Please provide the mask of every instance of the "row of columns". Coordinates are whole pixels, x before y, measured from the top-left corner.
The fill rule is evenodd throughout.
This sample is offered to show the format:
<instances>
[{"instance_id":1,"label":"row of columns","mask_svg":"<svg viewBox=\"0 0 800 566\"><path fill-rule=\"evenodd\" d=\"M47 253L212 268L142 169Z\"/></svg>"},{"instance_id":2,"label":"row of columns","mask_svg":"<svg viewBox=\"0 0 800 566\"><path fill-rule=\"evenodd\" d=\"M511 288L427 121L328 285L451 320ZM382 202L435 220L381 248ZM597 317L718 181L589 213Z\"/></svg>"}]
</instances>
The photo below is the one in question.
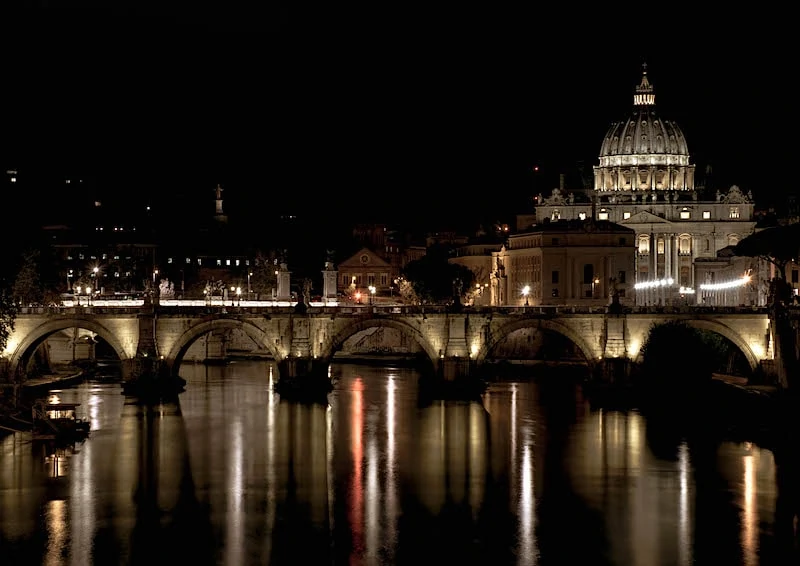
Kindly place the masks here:
<instances>
[{"instance_id":1,"label":"row of columns","mask_svg":"<svg viewBox=\"0 0 800 566\"><path fill-rule=\"evenodd\" d=\"M596 168L595 188L599 191L616 190L620 191L673 190L689 190L694 188L692 171L690 167L669 165L665 168L653 166L647 168L633 167ZM647 174L647 188L642 189L639 182L640 174L644 169ZM664 170L664 177L661 188L657 186L657 176L659 169ZM630 173L630 182L626 184L625 173Z\"/></svg>"}]
</instances>

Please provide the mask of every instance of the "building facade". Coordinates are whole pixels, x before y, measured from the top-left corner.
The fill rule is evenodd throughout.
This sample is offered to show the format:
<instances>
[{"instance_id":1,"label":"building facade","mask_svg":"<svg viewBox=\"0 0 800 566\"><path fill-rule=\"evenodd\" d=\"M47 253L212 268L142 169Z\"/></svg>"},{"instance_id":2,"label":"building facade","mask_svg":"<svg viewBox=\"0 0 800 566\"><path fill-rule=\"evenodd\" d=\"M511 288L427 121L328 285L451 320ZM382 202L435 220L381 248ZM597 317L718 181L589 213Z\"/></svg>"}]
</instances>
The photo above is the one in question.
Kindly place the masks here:
<instances>
[{"instance_id":1,"label":"building facade","mask_svg":"<svg viewBox=\"0 0 800 566\"><path fill-rule=\"evenodd\" d=\"M635 233L632 229L606 221L578 220L541 223L528 232L512 235L500 250L491 254L490 296L492 305L526 306L571 305L606 305L613 299L624 305L633 303L633 282Z\"/></svg>"},{"instance_id":2,"label":"building facade","mask_svg":"<svg viewBox=\"0 0 800 566\"><path fill-rule=\"evenodd\" d=\"M675 122L663 119L656 111L654 90L644 68L640 84L635 89L633 111L626 121L613 122L601 144L598 164L594 168L594 185L587 199L580 199L563 188L554 189L550 196L535 196L535 223L596 220L616 223L635 231L635 263L632 276L636 292L635 303L642 305L686 301L726 303L748 296L746 303L764 304L756 277L759 267L748 266L756 271L738 273L727 260L719 264L725 269L713 270L719 252L753 233L755 226L753 196L733 186L724 192L716 191L712 196L695 184L695 166L691 163L687 142L681 129ZM749 289L740 293L736 285L750 285Z\"/></svg>"}]
</instances>

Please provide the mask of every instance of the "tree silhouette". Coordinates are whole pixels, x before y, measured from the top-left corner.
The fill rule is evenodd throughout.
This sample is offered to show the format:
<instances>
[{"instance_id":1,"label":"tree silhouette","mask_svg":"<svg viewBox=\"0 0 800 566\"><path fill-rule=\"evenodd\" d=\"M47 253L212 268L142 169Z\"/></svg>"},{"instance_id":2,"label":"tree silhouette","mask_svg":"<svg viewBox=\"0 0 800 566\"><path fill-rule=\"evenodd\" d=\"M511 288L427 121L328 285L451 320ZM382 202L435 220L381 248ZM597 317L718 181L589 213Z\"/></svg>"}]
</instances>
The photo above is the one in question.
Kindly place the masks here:
<instances>
[{"instance_id":1,"label":"tree silhouette","mask_svg":"<svg viewBox=\"0 0 800 566\"><path fill-rule=\"evenodd\" d=\"M431 248L426 255L419 259L408 263L403 270L403 278L412 286L415 296L423 303L450 303L461 299L465 289L470 289L474 284L474 274L470 269L462 265L449 263L446 250Z\"/></svg>"},{"instance_id":2,"label":"tree silhouette","mask_svg":"<svg viewBox=\"0 0 800 566\"><path fill-rule=\"evenodd\" d=\"M26 306L31 305L42 304L44 298L44 294L38 264L38 260L40 254L38 250L28 250L23 253L22 262L15 279L12 289L12 296L14 301L18 304Z\"/></svg>"}]
</instances>

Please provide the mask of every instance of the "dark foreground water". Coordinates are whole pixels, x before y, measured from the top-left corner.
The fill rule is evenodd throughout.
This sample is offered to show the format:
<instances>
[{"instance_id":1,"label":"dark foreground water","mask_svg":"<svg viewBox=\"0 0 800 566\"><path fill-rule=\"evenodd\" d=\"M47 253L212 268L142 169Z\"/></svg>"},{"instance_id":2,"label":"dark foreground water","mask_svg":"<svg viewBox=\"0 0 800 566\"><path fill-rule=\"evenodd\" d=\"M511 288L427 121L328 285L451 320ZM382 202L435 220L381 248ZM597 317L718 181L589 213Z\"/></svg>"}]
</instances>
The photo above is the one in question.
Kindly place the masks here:
<instances>
[{"instance_id":1,"label":"dark foreground water","mask_svg":"<svg viewBox=\"0 0 800 566\"><path fill-rule=\"evenodd\" d=\"M0 565L93 565L140 564L205 565L316 564L568 564L595 565L786 564L795 556L794 514L781 511L799 477L784 478L772 451L742 442L689 441L637 413L592 409L575 385L559 379L493 384L481 402L418 402L416 370L336 364L333 368L339 379L327 406L295 404L281 400L270 388L271 364L245 361L224 367L184 366L180 374L189 382L178 403L144 407L126 401L118 384L88 383L57 393L63 401L78 401L93 425L89 439L70 450L52 452L20 433L0 439Z\"/></svg>"}]
</instances>

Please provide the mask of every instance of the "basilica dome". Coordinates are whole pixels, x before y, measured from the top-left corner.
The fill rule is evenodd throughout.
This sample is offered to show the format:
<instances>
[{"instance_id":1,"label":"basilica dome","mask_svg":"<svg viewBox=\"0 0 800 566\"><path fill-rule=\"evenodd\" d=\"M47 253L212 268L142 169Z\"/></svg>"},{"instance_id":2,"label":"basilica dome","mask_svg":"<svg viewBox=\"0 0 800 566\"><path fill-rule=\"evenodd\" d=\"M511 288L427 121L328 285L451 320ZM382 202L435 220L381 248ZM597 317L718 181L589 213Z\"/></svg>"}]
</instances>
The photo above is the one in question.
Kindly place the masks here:
<instances>
[{"instance_id":1,"label":"basilica dome","mask_svg":"<svg viewBox=\"0 0 800 566\"><path fill-rule=\"evenodd\" d=\"M600 167L648 165L689 165L689 154L687 144L683 133L678 125L673 121L660 118L655 110L655 96L653 87L648 79L645 66L640 84L635 89L633 110L628 120L612 123L602 143L599 157Z\"/></svg>"}]
</instances>

